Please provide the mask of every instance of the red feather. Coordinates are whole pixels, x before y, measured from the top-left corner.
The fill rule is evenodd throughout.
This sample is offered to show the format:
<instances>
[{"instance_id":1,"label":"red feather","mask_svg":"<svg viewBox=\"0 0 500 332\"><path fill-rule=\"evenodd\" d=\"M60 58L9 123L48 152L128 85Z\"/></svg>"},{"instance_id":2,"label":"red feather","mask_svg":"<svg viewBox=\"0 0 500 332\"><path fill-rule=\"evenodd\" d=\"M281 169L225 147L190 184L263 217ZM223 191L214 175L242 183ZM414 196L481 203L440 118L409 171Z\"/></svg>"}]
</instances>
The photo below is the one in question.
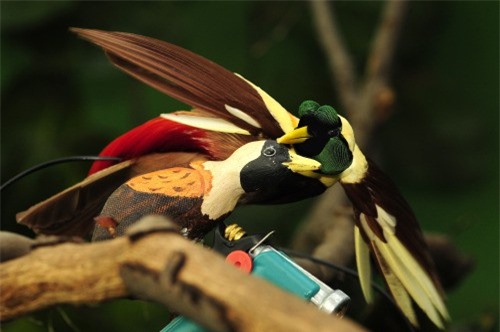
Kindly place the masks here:
<instances>
[{"instance_id":1,"label":"red feather","mask_svg":"<svg viewBox=\"0 0 500 332\"><path fill-rule=\"evenodd\" d=\"M208 141L204 139L206 135L206 131L178 123L159 117L151 120L127 132L114 140L104 148L99 156L121 157L122 161L153 153L180 151L185 152L197 152L206 154L212 156ZM92 164L88 174L89 175L93 174L112 165L118 163L113 161L97 161Z\"/></svg>"}]
</instances>

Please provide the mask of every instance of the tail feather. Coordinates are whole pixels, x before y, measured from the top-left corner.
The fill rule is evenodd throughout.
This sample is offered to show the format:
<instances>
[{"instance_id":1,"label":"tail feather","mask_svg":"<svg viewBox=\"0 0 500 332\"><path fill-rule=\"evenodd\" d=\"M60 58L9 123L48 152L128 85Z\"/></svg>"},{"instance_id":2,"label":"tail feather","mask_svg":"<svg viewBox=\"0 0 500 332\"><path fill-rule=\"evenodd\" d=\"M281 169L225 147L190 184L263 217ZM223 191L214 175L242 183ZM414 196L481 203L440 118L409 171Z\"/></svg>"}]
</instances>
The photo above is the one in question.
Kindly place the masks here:
<instances>
[{"instance_id":1,"label":"tail feather","mask_svg":"<svg viewBox=\"0 0 500 332\"><path fill-rule=\"evenodd\" d=\"M369 300L371 295L368 289L369 264L365 247L369 247L374 255L377 263L387 285L401 310L415 326L416 320L412 305L412 300L416 303L436 326L443 329L445 324L450 318L444 303L442 289L432 259L417 221L409 205L389 178L371 161L366 159L366 172L361 172L357 178L341 178L340 181L353 205L357 230L355 234L356 244L356 253L361 284L365 296ZM362 240L368 244L362 245Z\"/></svg>"},{"instance_id":2,"label":"tail feather","mask_svg":"<svg viewBox=\"0 0 500 332\"><path fill-rule=\"evenodd\" d=\"M369 257L369 247L363 239L359 228L356 226L354 227L355 233L354 237L355 241L355 248L357 269L359 275L361 288L364 296L367 303L372 303L373 299L373 293L372 288L370 283L371 279L371 267Z\"/></svg>"},{"instance_id":3,"label":"tail feather","mask_svg":"<svg viewBox=\"0 0 500 332\"><path fill-rule=\"evenodd\" d=\"M422 268L409 252L394 235L386 235L387 243L386 247L389 249L391 254L395 257L399 264L397 265L404 267L415 279L420 289L424 291L428 300L430 300L432 307L436 309L441 316L449 321L450 317L443 300L439 292L430 277Z\"/></svg>"},{"instance_id":4,"label":"tail feather","mask_svg":"<svg viewBox=\"0 0 500 332\"><path fill-rule=\"evenodd\" d=\"M365 237L369 242L378 264L386 282L398 305L402 311L415 326L417 322L415 316L410 298L414 300L419 307L424 311L432 322L441 329L444 329L444 319L448 320L449 316L443 301L440 296L438 291L428 274L396 237L392 228L386 222L378 221L382 227L385 241L372 231L368 223L368 219L365 214L360 214L359 220L360 224L360 228L359 233L363 232ZM361 254L359 243L355 248L360 252L357 256L361 256L362 260L366 261L365 254ZM366 287L366 276L360 277L361 281L362 287ZM359 242L363 237L361 234L357 236ZM366 274L361 268L361 275ZM383 212L378 215L383 216Z\"/></svg>"},{"instance_id":5,"label":"tail feather","mask_svg":"<svg viewBox=\"0 0 500 332\"><path fill-rule=\"evenodd\" d=\"M415 314L410 296L401 282L397 276L393 272L391 268L383 255L373 241L371 244L371 248L378 263L378 265L384 277L385 282L398 306L403 313L414 326L418 327L418 321Z\"/></svg>"},{"instance_id":6,"label":"tail feather","mask_svg":"<svg viewBox=\"0 0 500 332\"><path fill-rule=\"evenodd\" d=\"M435 325L442 329L444 328L443 320L436 305L436 300L429 296L429 291L426 286L429 279L425 272L418 266L415 271L410 268L409 260L412 260L411 256L404 255L400 252L396 253L394 248L391 243L384 243L380 240L376 239L373 244L377 249L388 264L390 270L401 283L405 290L422 309L428 316ZM417 275L422 278L423 279L418 278Z\"/></svg>"}]
</instances>

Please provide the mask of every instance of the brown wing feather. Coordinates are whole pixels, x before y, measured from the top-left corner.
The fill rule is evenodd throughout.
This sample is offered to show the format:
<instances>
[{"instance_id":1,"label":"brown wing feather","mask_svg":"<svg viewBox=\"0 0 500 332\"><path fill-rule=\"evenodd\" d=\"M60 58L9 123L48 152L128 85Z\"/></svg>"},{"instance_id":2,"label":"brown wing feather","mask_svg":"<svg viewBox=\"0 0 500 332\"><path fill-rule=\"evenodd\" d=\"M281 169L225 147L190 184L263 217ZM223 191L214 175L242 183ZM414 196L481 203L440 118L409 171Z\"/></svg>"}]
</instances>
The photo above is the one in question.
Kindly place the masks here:
<instances>
[{"instance_id":1,"label":"brown wing feather","mask_svg":"<svg viewBox=\"0 0 500 332\"><path fill-rule=\"evenodd\" d=\"M35 205L23 212L18 213L16 217L18 222L32 228L35 232L45 234L72 235L86 237L93 227L93 218L97 216L102 209L105 202L112 192L129 179L138 175L169 167L186 165L195 160L205 160L205 156L195 153L165 153L161 154L153 154L123 162L105 169L90 176L73 186Z\"/></svg>"},{"instance_id":2,"label":"brown wing feather","mask_svg":"<svg viewBox=\"0 0 500 332\"><path fill-rule=\"evenodd\" d=\"M360 183L351 184L341 183L354 208L357 226L362 229L359 218L360 214L364 214L369 227L377 236L385 242L382 229L376 219L377 215L376 205L377 205L396 218L397 224L395 228L396 236L400 241L418 261L431 277L437 289L442 292L442 288L437 275L434 264L430 256L428 248L419 225L411 208L391 179L380 170L373 161L367 159L368 163L368 170L366 175ZM370 242L363 233L365 241Z\"/></svg>"},{"instance_id":3,"label":"brown wing feather","mask_svg":"<svg viewBox=\"0 0 500 332\"><path fill-rule=\"evenodd\" d=\"M158 90L190 105L210 112L248 131L255 136L261 135L273 138L279 137L284 133L279 124L271 114L262 98L254 87L238 76L213 62L180 47L148 37L127 33L72 28L78 35L100 46L105 50L113 64L122 70ZM225 104L240 110L255 120L261 128L254 126L231 114L226 110Z\"/></svg>"}]
</instances>

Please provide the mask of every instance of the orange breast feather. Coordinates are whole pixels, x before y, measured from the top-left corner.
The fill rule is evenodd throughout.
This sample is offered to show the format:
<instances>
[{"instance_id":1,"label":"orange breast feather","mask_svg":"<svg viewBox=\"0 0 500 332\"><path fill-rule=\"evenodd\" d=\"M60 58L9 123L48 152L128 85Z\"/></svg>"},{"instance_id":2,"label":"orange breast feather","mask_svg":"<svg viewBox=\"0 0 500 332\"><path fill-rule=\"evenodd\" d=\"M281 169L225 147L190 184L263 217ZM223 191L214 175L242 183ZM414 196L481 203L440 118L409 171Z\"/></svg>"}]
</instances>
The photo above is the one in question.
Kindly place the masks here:
<instances>
[{"instance_id":1,"label":"orange breast feather","mask_svg":"<svg viewBox=\"0 0 500 332\"><path fill-rule=\"evenodd\" d=\"M202 197L211 190L211 175L209 171L204 170L200 162L189 164L193 168L183 167L175 167L163 170L153 172L138 176L130 180L126 183L129 187L136 191L147 193L161 194L174 197Z\"/></svg>"}]
</instances>

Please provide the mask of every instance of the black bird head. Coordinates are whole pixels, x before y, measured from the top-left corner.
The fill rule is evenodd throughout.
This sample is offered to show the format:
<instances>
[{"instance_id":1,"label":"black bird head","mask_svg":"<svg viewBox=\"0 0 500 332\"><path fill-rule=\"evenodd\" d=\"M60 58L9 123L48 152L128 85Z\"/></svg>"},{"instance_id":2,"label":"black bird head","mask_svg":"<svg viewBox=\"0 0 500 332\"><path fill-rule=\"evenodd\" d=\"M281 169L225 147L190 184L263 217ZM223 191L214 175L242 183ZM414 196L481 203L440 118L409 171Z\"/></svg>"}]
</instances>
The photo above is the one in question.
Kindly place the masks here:
<instances>
[{"instance_id":1,"label":"black bird head","mask_svg":"<svg viewBox=\"0 0 500 332\"><path fill-rule=\"evenodd\" d=\"M230 158L241 156L243 160L251 160L244 164L240 172L240 179L243 190L248 193L252 192L268 190L299 175L302 172L307 172L317 170L321 167L320 163L312 159L306 158L296 154L293 150L282 144L280 144L273 140L260 141L249 143L236 151Z\"/></svg>"}]
</instances>

